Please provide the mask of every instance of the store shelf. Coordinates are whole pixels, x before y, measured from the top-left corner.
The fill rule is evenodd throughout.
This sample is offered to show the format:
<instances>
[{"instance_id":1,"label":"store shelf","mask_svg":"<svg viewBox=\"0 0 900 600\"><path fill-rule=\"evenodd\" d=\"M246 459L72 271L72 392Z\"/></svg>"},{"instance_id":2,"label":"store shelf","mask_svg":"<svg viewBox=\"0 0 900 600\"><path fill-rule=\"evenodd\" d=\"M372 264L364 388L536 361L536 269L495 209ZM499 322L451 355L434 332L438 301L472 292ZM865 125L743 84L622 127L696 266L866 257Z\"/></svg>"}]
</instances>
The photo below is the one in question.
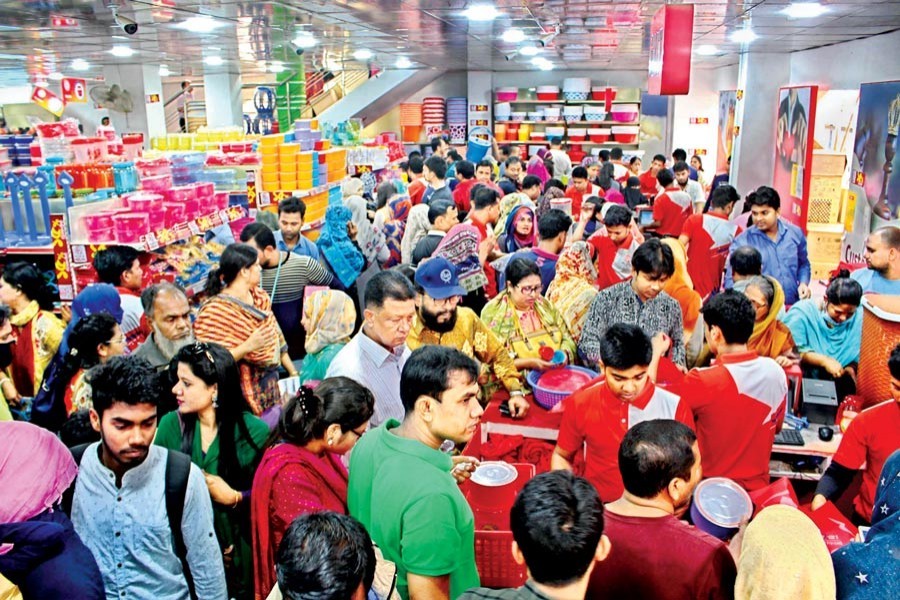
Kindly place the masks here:
<instances>
[{"instance_id":1,"label":"store shelf","mask_svg":"<svg viewBox=\"0 0 900 600\"><path fill-rule=\"evenodd\" d=\"M607 102L604 100L565 100L561 99L557 100L528 100L502 101L494 99L494 103L525 104L548 104L571 105L602 105ZM613 100L611 104L640 104L640 100Z\"/></svg>"},{"instance_id":2,"label":"store shelf","mask_svg":"<svg viewBox=\"0 0 900 600\"><path fill-rule=\"evenodd\" d=\"M28 255L32 256L53 255L53 249L52 245L34 247L26 246L18 246L0 247L0 256L5 255Z\"/></svg>"},{"instance_id":3,"label":"store shelf","mask_svg":"<svg viewBox=\"0 0 900 600\"><path fill-rule=\"evenodd\" d=\"M495 124L507 124L505 125L529 124L559 126L576 126L580 127L585 125L598 127L603 126L639 126L640 122L597 121L578 121L570 122L562 121L495 121Z\"/></svg>"}]
</instances>

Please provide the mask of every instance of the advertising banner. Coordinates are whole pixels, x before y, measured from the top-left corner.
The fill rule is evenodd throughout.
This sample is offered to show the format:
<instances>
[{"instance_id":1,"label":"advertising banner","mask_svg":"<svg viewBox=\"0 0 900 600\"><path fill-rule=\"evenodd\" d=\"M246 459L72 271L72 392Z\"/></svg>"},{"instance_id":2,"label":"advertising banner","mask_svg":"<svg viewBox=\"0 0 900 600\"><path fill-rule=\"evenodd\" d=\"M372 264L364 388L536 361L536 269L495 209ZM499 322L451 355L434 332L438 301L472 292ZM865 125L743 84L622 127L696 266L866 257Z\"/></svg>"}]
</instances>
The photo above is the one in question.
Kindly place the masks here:
<instances>
[{"instance_id":1,"label":"advertising banner","mask_svg":"<svg viewBox=\"0 0 900 600\"><path fill-rule=\"evenodd\" d=\"M773 186L779 193L781 200L781 216L806 231L808 199L812 157L814 124L818 90L818 86L782 87L779 92L779 101L777 113Z\"/></svg>"}]
</instances>

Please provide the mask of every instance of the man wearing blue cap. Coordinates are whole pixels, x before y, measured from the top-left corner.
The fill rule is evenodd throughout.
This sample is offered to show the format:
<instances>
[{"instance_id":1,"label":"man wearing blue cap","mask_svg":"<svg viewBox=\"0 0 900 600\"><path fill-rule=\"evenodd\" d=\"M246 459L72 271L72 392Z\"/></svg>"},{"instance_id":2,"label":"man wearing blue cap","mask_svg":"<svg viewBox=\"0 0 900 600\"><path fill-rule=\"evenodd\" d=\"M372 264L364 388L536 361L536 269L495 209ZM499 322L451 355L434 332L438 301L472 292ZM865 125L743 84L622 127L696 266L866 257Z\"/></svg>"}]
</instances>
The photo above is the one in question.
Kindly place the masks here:
<instances>
[{"instance_id":1,"label":"man wearing blue cap","mask_svg":"<svg viewBox=\"0 0 900 600\"><path fill-rule=\"evenodd\" d=\"M471 309L457 305L466 292L460 285L454 265L444 258L436 257L421 262L416 272L415 279L417 312L407 339L407 345L413 350L425 345L438 345L456 348L466 355L479 361L484 369L489 369L509 393L509 413L516 418L524 416L530 406L524 395L522 379L511 358L498 338Z\"/></svg>"}]
</instances>

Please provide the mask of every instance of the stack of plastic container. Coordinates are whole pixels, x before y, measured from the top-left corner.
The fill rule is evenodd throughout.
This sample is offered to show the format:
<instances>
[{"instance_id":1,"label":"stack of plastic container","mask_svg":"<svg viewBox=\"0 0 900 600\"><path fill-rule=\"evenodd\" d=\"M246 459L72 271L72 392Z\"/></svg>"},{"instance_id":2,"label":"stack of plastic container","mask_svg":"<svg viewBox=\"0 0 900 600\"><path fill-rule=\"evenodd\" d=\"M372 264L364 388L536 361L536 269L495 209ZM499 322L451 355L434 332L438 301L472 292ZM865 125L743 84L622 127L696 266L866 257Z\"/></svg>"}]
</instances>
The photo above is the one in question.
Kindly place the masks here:
<instances>
[{"instance_id":1,"label":"stack of plastic container","mask_svg":"<svg viewBox=\"0 0 900 600\"><path fill-rule=\"evenodd\" d=\"M173 184L179 186L197 182L199 178L199 175L205 164L206 156L205 152L185 152L171 155Z\"/></svg>"},{"instance_id":2,"label":"stack of plastic container","mask_svg":"<svg viewBox=\"0 0 900 600\"><path fill-rule=\"evenodd\" d=\"M403 141L412 142L418 142L421 136L423 123L422 105L413 103L400 103L400 115L401 137Z\"/></svg>"},{"instance_id":3,"label":"stack of plastic container","mask_svg":"<svg viewBox=\"0 0 900 600\"><path fill-rule=\"evenodd\" d=\"M461 144L466 142L467 136L467 99L464 97L452 97L447 99L447 122L452 144Z\"/></svg>"},{"instance_id":4,"label":"stack of plastic container","mask_svg":"<svg viewBox=\"0 0 900 600\"><path fill-rule=\"evenodd\" d=\"M423 99L423 114L422 123L424 127L426 139L442 134L446 120L446 110L444 97L427 97Z\"/></svg>"},{"instance_id":5,"label":"stack of plastic container","mask_svg":"<svg viewBox=\"0 0 900 600\"><path fill-rule=\"evenodd\" d=\"M259 149L262 158L261 179L263 189L272 191L281 189L279 186L279 147L284 139L284 135L279 134L263 136L260 140Z\"/></svg>"}]
</instances>

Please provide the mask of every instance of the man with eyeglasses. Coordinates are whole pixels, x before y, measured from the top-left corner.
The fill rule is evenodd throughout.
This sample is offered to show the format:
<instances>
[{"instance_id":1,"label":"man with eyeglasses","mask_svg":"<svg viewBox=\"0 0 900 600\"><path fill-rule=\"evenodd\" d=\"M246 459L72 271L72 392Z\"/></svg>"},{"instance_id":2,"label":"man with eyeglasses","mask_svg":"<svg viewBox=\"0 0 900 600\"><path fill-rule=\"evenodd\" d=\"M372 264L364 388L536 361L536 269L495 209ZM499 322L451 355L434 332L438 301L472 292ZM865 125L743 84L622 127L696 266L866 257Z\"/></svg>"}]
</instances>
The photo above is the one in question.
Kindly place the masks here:
<instances>
[{"instance_id":1,"label":"man with eyeglasses","mask_svg":"<svg viewBox=\"0 0 900 600\"><path fill-rule=\"evenodd\" d=\"M448 476L455 460L439 449L447 439L457 445L468 443L476 433L483 411L479 401L478 368L475 361L453 348L429 345L414 351L403 368L399 389L405 414L402 421L391 419L366 434L355 446L350 460L348 492L349 513L361 522L387 558L397 564L397 588L402 598L438 600L458 597L466 590L480 585L475 560L474 516L455 479Z\"/></svg>"},{"instance_id":2,"label":"man with eyeglasses","mask_svg":"<svg viewBox=\"0 0 900 600\"><path fill-rule=\"evenodd\" d=\"M192 326L192 312L186 295L181 288L171 283L159 283L146 288L141 295L141 303L152 333L132 355L144 359L158 372L167 368L170 361L182 347L189 345L195 341Z\"/></svg>"},{"instance_id":3,"label":"man with eyeglasses","mask_svg":"<svg viewBox=\"0 0 900 600\"><path fill-rule=\"evenodd\" d=\"M525 398L522 379L504 346L472 309L457 306L460 300L466 293L460 285L454 266L445 258L437 257L422 262L415 274L417 312L407 339L407 345L414 350L425 345L437 345L455 348L471 358L477 359L482 364L482 370L490 371L509 393L509 412L515 419L525 415L530 405Z\"/></svg>"}]
</instances>

